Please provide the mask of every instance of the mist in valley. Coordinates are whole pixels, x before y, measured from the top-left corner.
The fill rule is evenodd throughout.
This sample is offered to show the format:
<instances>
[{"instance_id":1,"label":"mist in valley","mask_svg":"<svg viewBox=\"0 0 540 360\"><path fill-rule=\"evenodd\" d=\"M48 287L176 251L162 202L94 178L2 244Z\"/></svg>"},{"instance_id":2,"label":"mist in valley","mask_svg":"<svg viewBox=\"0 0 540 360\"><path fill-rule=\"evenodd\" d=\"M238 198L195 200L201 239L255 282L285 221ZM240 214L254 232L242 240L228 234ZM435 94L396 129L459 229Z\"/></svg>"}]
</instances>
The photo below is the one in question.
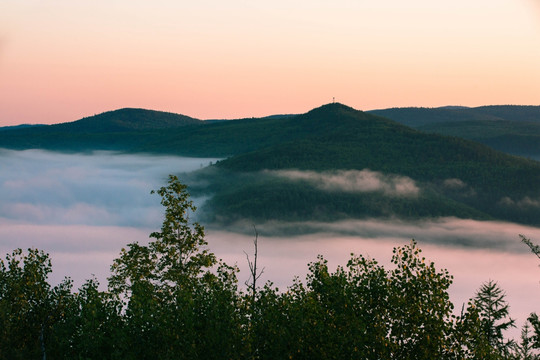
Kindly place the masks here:
<instances>
[{"instance_id":1,"label":"mist in valley","mask_svg":"<svg viewBox=\"0 0 540 360\"><path fill-rule=\"evenodd\" d=\"M71 276L76 288L93 275L105 286L111 263L125 245L135 241L146 243L150 233L161 228L162 208L159 197L149 193L165 184L169 173L179 174L193 172L219 159L209 159L123 154L104 152L88 154L63 154L37 150L16 151L0 150L0 251L2 258L16 248L39 248L50 254L53 264L52 283L57 283L65 276ZM408 244L414 237L428 260L434 261L437 268L447 268L454 277L450 295L457 309L471 297L483 282L494 279L506 291L512 316L521 324L530 312L540 310L536 304L540 296L540 271L537 260L520 241L518 234L523 234L535 241L540 240L540 228L510 223L442 218L422 221L384 220L347 220L326 223L314 222L268 222L264 223L238 222L226 229L205 224L210 250L229 264L236 264L240 267L239 281L242 285L249 277L245 252L251 255L255 228L259 233L259 265L265 269L260 282L271 281L282 290L291 284L294 276L305 277L309 262L315 261L318 254L324 255L331 268L346 264L352 253L366 255L389 267L393 247ZM367 171L353 173L329 174L283 172L271 174L312 181L330 189L337 187L366 191L382 189L392 195L413 196L419 190L411 179L398 177L384 178L380 174ZM205 197L199 194L193 199L197 206L203 205ZM290 229L305 230L303 235L289 236Z\"/></svg>"}]
</instances>

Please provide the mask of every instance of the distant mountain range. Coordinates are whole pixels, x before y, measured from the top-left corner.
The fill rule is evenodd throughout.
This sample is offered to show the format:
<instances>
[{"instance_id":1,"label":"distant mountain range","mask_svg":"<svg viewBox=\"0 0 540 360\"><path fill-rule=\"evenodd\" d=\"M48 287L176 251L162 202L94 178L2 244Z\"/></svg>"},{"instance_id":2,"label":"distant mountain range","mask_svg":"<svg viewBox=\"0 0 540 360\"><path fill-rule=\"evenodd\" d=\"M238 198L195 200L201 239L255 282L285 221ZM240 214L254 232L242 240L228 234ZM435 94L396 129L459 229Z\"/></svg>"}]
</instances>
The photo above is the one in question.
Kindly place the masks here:
<instances>
[{"instance_id":1,"label":"distant mountain range","mask_svg":"<svg viewBox=\"0 0 540 360\"><path fill-rule=\"evenodd\" d=\"M38 124L34 125L28 124L20 124L22 125L8 126L0 127L0 131L18 130L26 128L35 127L46 126L44 125Z\"/></svg>"},{"instance_id":2,"label":"distant mountain range","mask_svg":"<svg viewBox=\"0 0 540 360\"><path fill-rule=\"evenodd\" d=\"M216 151L222 156L237 153L235 145L228 142L234 134L225 134L221 139L223 143L214 149L206 150L201 148L201 144L208 135L192 128L198 125L223 125L225 128L209 128L210 132L223 130L227 132L232 129L250 132L252 120L257 120L259 125L265 122L289 118L297 115L274 115L258 119L220 120L199 120L183 115L150 110L126 108L84 118L73 122L51 125L24 125L0 127L0 131L18 130L0 138L0 147L19 149L38 148L66 151L90 151L94 149L181 154L204 156ZM368 113L384 117L424 132L463 138L485 144L495 149L511 154L527 157L540 158L540 106L499 105L475 107L449 106L434 108L409 107L366 111ZM257 136L241 141L245 146L239 146L239 152L253 148L249 143L255 146L261 139ZM186 131L190 132L190 141L178 141L176 138ZM165 134L164 129L172 133Z\"/></svg>"},{"instance_id":3,"label":"distant mountain range","mask_svg":"<svg viewBox=\"0 0 540 360\"><path fill-rule=\"evenodd\" d=\"M513 139L536 136L533 129L540 121L540 107L501 106L474 108L449 107L434 109L413 108L378 110L365 113L335 102L299 115L285 115L224 121L203 121L180 115L137 109L122 109L63 124L13 129L0 132L0 147L16 149L36 148L65 151L115 150L126 152L144 152L225 158L214 165L183 177L194 194L212 195L204 208L208 221L225 224L246 218L255 221L282 220L288 221L317 220L326 221L350 218L398 218L415 219L448 216L479 219L498 219L540 226L540 163L500 152L464 137L482 139L487 142L505 138L507 148ZM468 136L442 136L434 132L444 132L464 131Z\"/></svg>"},{"instance_id":4,"label":"distant mountain range","mask_svg":"<svg viewBox=\"0 0 540 360\"><path fill-rule=\"evenodd\" d=\"M397 108L369 111L373 114L386 117L411 127L427 132L459 137L476 141L490 146L498 150L513 154L524 156L540 157L540 106L529 106L502 105L498 106L484 106L471 108L463 107L419 108Z\"/></svg>"}]
</instances>

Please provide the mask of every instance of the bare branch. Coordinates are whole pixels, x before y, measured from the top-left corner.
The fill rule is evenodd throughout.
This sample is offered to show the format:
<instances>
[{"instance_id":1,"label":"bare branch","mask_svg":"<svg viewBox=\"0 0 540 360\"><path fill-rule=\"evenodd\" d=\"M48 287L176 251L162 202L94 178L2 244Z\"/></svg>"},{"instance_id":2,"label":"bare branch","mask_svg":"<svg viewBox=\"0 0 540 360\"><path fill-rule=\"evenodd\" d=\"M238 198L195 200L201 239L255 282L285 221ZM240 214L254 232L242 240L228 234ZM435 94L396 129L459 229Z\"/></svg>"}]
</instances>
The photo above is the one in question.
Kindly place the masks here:
<instances>
[{"instance_id":1,"label":"bare branch","mask_svg":"<svg viewBox=\"0 0 540 360\"><path fill-rule=\"evenodd\" d=\"M254 260L250 261L249 255L244 251L244 253L246 256L248 264L250 271L250 275L249 279L245 283L245 284L251 292L252 300L255 303L257 284L257 280L261 277L264 272L264 267L259 273L257 268L258 252L258 234L257 230L255 226L253 226L255 234L254 242Z\"/></svg>"},{"instance_id":2,"label":"bare branch","mask_svg":"<svg viewBox=\"0 0 540 360\"><path fill-rule=\"evenodd\" d=\"M540 246L533 243L530 239L525 237L526 236L519 234L521 235L519 235L523 243L524 243L530 248L531 252L537 256L539 259L540 257Z\"/></svg>"}]
</instances>

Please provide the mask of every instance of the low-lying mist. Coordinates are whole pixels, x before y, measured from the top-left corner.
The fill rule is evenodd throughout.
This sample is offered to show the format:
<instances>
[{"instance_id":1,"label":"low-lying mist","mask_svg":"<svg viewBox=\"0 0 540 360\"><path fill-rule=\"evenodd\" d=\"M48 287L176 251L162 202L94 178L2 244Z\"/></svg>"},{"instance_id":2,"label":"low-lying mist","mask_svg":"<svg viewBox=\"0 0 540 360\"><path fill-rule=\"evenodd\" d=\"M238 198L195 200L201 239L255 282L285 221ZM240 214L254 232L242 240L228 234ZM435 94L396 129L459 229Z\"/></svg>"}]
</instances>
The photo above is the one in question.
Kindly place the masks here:
<instances>
[{"instance_id":1,"label":"low-lying mist","mask_svg":"<svg viewBox=\"0 0 540 360\"><path fill-rule=\"evenodd\" d=\"M330 172L301 171L295 170L287 170L267 171L268 174L293 180L302 180L307 182L320 189L327 191L340 191L352 193L363 192L381 192L388 196L397 196L414 197L418 195L419 189L413 180L407 177L401 176L387 176L381 173L365 169L360 171L356 170L341 170Z\"/></svg>"},{"instance_id":2,"label":"low-lying mist","mask_svg":"<svg viewBox=\"0 0 540 360\"><path fill-rule=\"evenodd\" d=\"M148 242L148 235L161 227L162 207L157 196L149 192L166 184L168 173L177 174L196 170L218 160L108 153L80 154L63 154L36 150L18 151L0 150L0 252L3 256L16 248L36 247L50 253L53 264L52 282L57 283L65 276L72 277L77 287L93 274L105 285L112 261L128 242ZM521 323L531 311L535 311L540 294L538 261L519 240L518 233L539 241L540 229L511 223L465 220L451 217L420 221L386 220L347 220L336 222L272 222L258 223L239 221L224 229L206 224L210 250L227 262L240 266L239 282L243 283L248 277L246 254L253 251L254 225L259 233L259 266L266 268L260 282L271 281L281 289L291 284L294 276L305 277L307 266L320 253L327 258L331 267L345 265L351 253L368 255L389 267L393 247L408 243L413 238L417 240L427 259L434 261L438 268L446 268L456 277L450 293L457 307L466 301L482 283L491 279L497 281L506 292L511 306L511 314ZM344 184L329 176L322 179L332 186L378 186L387 191L416 191L413 183L404 178L383 179L377 173L348 173L349 183ZM287 172L278 176L306 176ZM194 199L197 205L202 205L203 196ZM291 233L302 233L310 235L285 236ZM315 178L322 175L310 174Z\"/></svg>"}]
</instances>

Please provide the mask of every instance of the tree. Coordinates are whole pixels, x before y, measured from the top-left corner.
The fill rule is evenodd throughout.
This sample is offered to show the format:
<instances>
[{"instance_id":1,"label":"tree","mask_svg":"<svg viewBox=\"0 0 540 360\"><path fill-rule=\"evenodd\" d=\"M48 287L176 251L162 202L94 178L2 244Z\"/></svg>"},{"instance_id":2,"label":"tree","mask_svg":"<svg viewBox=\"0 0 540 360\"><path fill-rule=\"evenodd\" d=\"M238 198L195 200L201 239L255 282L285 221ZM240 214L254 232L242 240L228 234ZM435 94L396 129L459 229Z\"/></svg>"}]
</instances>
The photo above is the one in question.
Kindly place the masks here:
<instances>
[{"instance_id":1,"label":"tree","mask_svg":"<svg viewBox=\"0 0 540 360\"><path fill-rule=\"evenodd\" d=\"M26 253L20 249L15 249L11 255L6 255L5 261L0 258L0 359L18 359L39 358L46 359L50 341L51 330L54 324L64 317L65 305L70 302L72 281L66 278L59 285L52 287L47 281L48 276L52 270L51 262L48 254L36 249L29 249Z\"/></svg>"},{"instance_id":2,"label":"tree","mask_svg":"<svg viewBox=\"0 0 540 360\"><path fill-rule=\"evenodd\" d=\"M505 294L495 281L490 280L481 286L473 300L473 302L478 311L481 329L480 335L476 340L476 351L478 355L485 359L501 359L508 358L514 345L513 341L505 339L503 332L508 329L515 326L515 321L509 317L509 306L505 299Z\"/></svg>"},{"instance_id":3,"label":"tree","mask_svg":"<svg viewBox=\"0 0 540 360\"><path fill-rule=\"evenodd\" d=\"M71 300L65 310L65 316L53 326L54 346L51 350L51 357L55 359L71 359L75 358L94 359L106 358L113 359L122 359L121 352L123 339L121 337L123 326L121 315L121 303L107 292L99 290L99 281L95 278L90 278L72 296Z\"/></svg>"},{"instance_id":4,"label":"tree","mask_svg":"<svg viewBox=\"0 0 540 360\"><path fill-rule=\"evenodd\" d=\"M196 210L187 192L187 186L179 182L176 176L170 175L168 185L152 192L161 195L161 203L165 208L164 220L160 231L151 233L149 237L157 239L146 245L141 245L137 243L128 244L127 249L122 249L119 258L115 259L111 268L112 275L109 279L109 287L114 294L120 295L127 300L135 300L141 294L154 294L160 297L166 297L172 294L177 289L201 275L204 271L216 265L217 261L214 254L203 248L207 243L205 239L204 229L198 222L190 223L189 213Z\"/></svg>"},{"instance_id":5,"label":"tree","mask_svg":"<svg viewBox=\"0 0 540 360\"><path fill-rule=\"evenodd\" d=\"M257 267L258 255L258 233L256 227L254 227L255 235L254 242L253 240L254 246L254 259L255 260L251 261L248 254L244 250L244 253L246 256L250 272L250 277L245 283L251 296L251 300L252 306L255 306L256 301L257 287L257 280L261 277L264 272L264 268L259 271Z\"/></svg>"},{"instance_id":6,"label":"tree","mask_svg":"<svg viewBox=\"0 0 540 360\"><path fill-rule=\"evenodd\" d=\"M152 251L163 256L157 262L158 277L164 282L168 282L172 284L180 282L184 277L196 277L206 268L214 266L217 262L214 254L204 247L208 245L205 238L204 228L197 222L190 223L189 214L197 209L189 198L186 185L182 184L176 176L169 175L168 185L152 192L161 195L161 203L165 208L165 217L162 225L161 232L154 232L149 236L156 239L151 245Z\"/></svg>"},{"instance_id":7,"label":"tree","mask_svg":"<svg viewBox=\"0 0 540 360\"><path fill-rule=\"evenodd\" d=\"M452 316L453 305L449 299L448 289L454 279L447 270L437 271L433 262L427 263L414 239L409 246L395 248L392 261L395 265L389 276L390 295L388 301L389 310L388 321L390 329L389 336L392 349L392 358L411 358L420 359L443 358L447 355L448 344L447 337L452 330L453 325Z\"/></svg>"},{"instance_id":8,"label":"tree","mask_svg":"<svg viewBox=\"0 0 540 360\"><path fill-rule=\"evenodd\" d=\"M379 359L390 358L388 334L389 330L388 317L389 284L388 273L374 260L359 256L352 256L346 267L338 266L334 272L329 271L327 260L320 255L317 260L309 265L309 273L306 280L306 289L299 283L290 289L295 300L291 309L297 321L297 343L292 348L297 347L299 354L293 354L295 358L342 359L344 358Z\"/></svg>"},{"instance_id":9,"label":"tree","mask_svg":"<svg viewBox=\"0 0 540 360\"><path fill-rule=\"evenodd\" d=\"M251 261L249 256L244 250L249 268L249 277L244 283L247 288L247 293L243 298L243 304L242 308L246 322L245 327L245 334L247 349L250 358L261 358L260 347L264 341L258 330L260 326L259 322L263 321L264 316L261 316L261 312L258 308L258 302L269 294L270 287L267 286L263 291L259 291L257 282L264 272L264 268L260 270L258 268L258 233L256 227L254 226L255 237L253 242L254 246L254 252L253 261ZM265 306L269 306L268 301Z\"/></svg>"},{"instance_id":10,"label":"tree","mask_svg":"<svg viewBox=\"0 0 540 360\"><path fill-rule=\"evenodd\" d=\"M528 321L532 326L534 334L531 338L532 343L532 347L536 349L540 349L540 320L536 312L529 315ZM540 246L534 243L528 238L520 234L520 237L523 243L525 243L529 247L530 251L540 259Z\"/></svg>"},{"instance_id":11,"label":"tree","mask_svg":"<svg viewBox=\"0 0 540 360\"><path fill-rule=\"evenodd\" d=\"M530 332L530 324L526 322L523 326L521 331L520 342L515 344L515 352L513 355L513 359L520 360L538 360L540 357L534 353L534 344L533 339Z\"/></svg>"},{"instance_id":12,"label":"tree","mask_svg":"<svg viewBox=\"0 0 540 360\"><path fill-rule=\"evenodd\" d=\"M447 291L452 279L447 271L437 271L432 263L425 263L414 240L410 245L394 249L393 261L397 268L387 271L374 260L359 256L352 256L346 267L338 266L334 273L329 270L327 261L321 256L309 266L309 271L305 284L297 280L285 293L280 294L267 287L258 293L260 316L257 324L260 338L265 339L259 349L265 349L258 358L327 359L393 359L402 358L411 359L456 358L451 336L455 328L451 312L453 307Z\"/></svg>"},{"instance_id":13,"label":"tree","mask_svg":"<svg viewBox=\"0 0 540 360\"><path fill-rule=\"evenodd\" d=\"M151 233L150 237L155 239L147 245L132 243L122 250L119 258L115 259L111 268L112 275L109 279L109 290L124 302L125 341L127 357L138 358L212 358L215 353L227 354L236 338L236 303L237 269L218 262L214 254L207 250L204 229L199 223L190 221L189 216L196 209L189 197L186 185L182 184L176 176L170 175L168 185L152 192L161 196L161 204L166 208L161 231Z\"/></svg>"},{"instance_id":14,"label":"tree","mask_svg":"<svg viewBox=\"0 0 540 360\"><path fill-rule=\"evenodd\" d=\"M540 258L540 246L535 244L528 238L521 234L519 235L523 243L525 243L529 248L531 252L539 258Z\"/></svg>"},{"instance_id":15,"label":"tree","mask_svg":"<svg viewBox=\"0 0 540 360\"><path fill-rule=\"evenodd\" d=\"M147 245L135 243L128 244L111 266L108 291L100 291L97 279L89 279L73 294L69 278L53 288L46 280L51 268L50 256L32 248L26 253L19 249L0 261L0 359L53 358L116 359L438 359L496 359L509 358L536 359L533 348L540 347L540 321L535 313L528 318L535 334L530 335L528 323L523 330L520 344L504 339L503 332L514 325L514 320L510 319L504 293L493 280L483 284L459 316L452 315L453 305L450 301L448 291L453 279L447 270L437 270L433 262L427 262L414 240L409 245L393 248L392 269L387 270L373 259L352 255L346 266L339 266L332 272L323 256L310 263L305 282L296 278L286 291L279 291L270 281L261 287L257 282L262 272L258 268L257 231L253 263L246 253L250 270L246 293L238 290L237 267L225 264L207 249L203 227L188 218L195 209L183 184L174 176L170 176L167 185L154 192L161 196L161 203L165 208L162 229L150 235L152 239ZM534 253L540 254L540 248L524 240Z\"/></svg>"}]
</instances>

